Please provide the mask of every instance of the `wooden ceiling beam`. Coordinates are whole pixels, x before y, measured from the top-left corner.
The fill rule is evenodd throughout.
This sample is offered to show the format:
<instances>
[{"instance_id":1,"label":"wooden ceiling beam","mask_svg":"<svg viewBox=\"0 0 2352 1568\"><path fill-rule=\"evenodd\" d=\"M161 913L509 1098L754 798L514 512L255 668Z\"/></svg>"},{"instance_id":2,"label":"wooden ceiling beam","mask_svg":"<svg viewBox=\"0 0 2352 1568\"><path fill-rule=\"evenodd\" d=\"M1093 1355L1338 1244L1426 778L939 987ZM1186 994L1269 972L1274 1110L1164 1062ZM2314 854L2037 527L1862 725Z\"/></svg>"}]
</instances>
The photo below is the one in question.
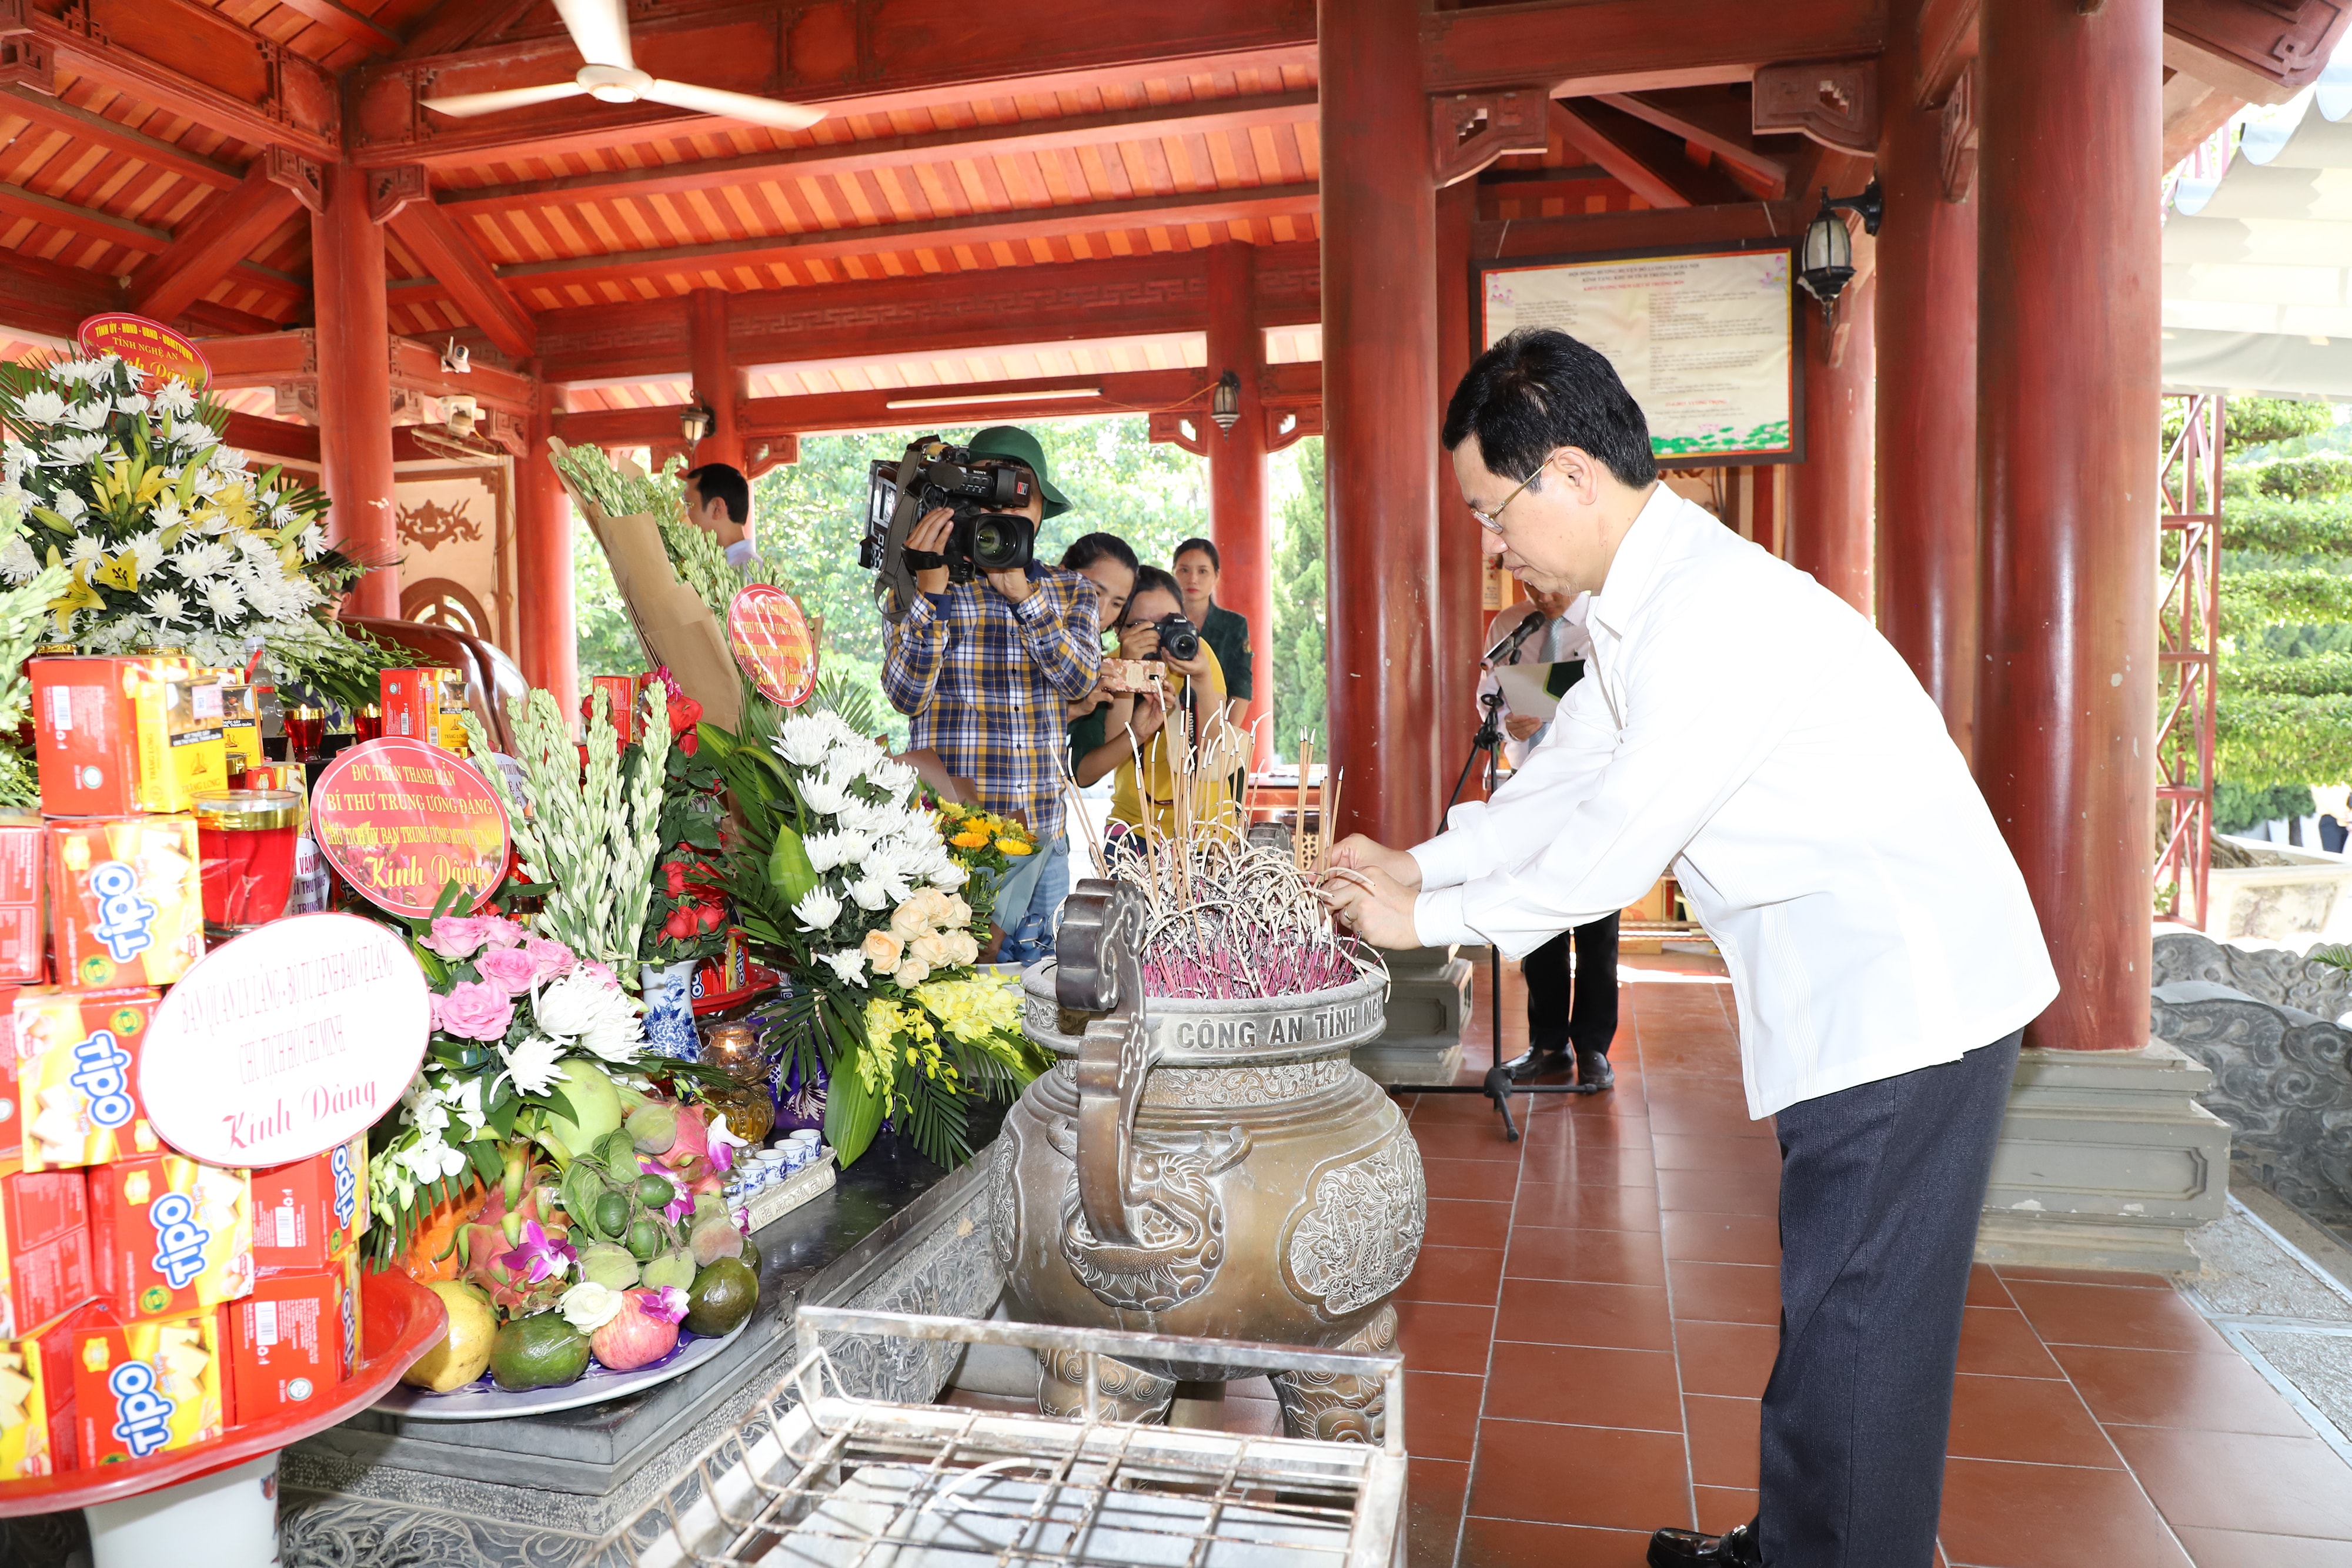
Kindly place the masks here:
<instances>
[{"instance_id":1,"label":"wooden ceiling beam","mask_svg":"<svg viewBox=\"0 0 2352 1568\"><path fill-rule=\"evenodd\" d=\"M1259 125L1313 123L1319 113L1314 89L1170 104L830 144L731 158L701 160L491 186L443 190L435 198L445 210L462 216L530 204L680 193L770 179L789 179L912 167L953 160L980 159L1105 143L1241 130ZM530 157L530 149L515 148L506 157Z\"/></svg>"},{"instance_id":2,"label":"wooden ceiling beam","mask_svg":"<svg viewBox=\"0 0 2352 1568\"><path fill-rule=\"evenodd\" d=\"M1664 169L1633 152L1598 127L1588 114L1555 100L1549 106L1552 121L1569 143L1654 208L1689 207L1696 204Z\"/></svg>"},{"instance_id":3,"label":"wooden ceiling beam","mask_svg":"<svg viewBox=\"0 0 2352 1568\"><path fill-rule=\"evenodd\" d=\"M28 32L58 67L231 137L257 145L284 144L306 156L332 162L338 157L341 132L339 84L325 68L194 0L146 0L134 26L121 28L121 37L106 26L79 26L26 5L22 15Z\"/></svg>"},{"instance_id":4,"label":"wooden ceiling beam","mask_svg":"<svg viewBox=\"0 0 2352 1568\"><path fill-rule=\"evenodd\" d=\"M1751 113L1744 98L1736 99L1703 89L1679 89L1647 95L1600 94L1597 100L1696 145L1750 172L1769 187L1769 195L1775 199L1788 192L1788 163L1756 148L1749 127Z\"/></svg>"},{"instance_id":5,"label":"wooden ceiling beam","mask_svg":"<svg viewBox=\"0 0 2352 1568\"><path fill-rule=\"evenodd\" d=\"M1310 215L1318 209L1318 187L1313 182L1285 185L956 215L907 223L814 230L742 240L499 267L496 275L510 287L599 282L670 272L694 273L792 260L809 260L905 249L1023 242L1108 227L1158 226Z\"/></svg>"},{"instance_id":6,"label":"wooden ceiling beam","mask_svg":"<svg viewBox=\"0 0 2352 1568\"><path fill-rule=\"evenodd\" d=\"M120 285L111 277L15 251L0 251L0 328L28 336L71 341L81 320L93 314L123 308L126 301Z\"/></svg>"},{"instance_id":7,"label":"wooden ceiling beam","mask_svg":"<svg viewBox=\"0 0 2352 1568\"><path fill-rule=\"evenodd\" d=\"M1059 343L1204 330L1209 310L1205 252L1192 251L817 285L736 295L730 302L728 357L736 369L960 352L1020 344ZM540 373L551 383L604 384L685 376L688 364L687 303L683 297L541 312L536 317ZM1314 242L1252 247L1254 319L1260 328L1307 326L1319 319L1319 249Z\"/></svg>"},{"instance_id":8,"label":"wooden ceiling beam","mask_svg":"<svg viewBox=\"0 0 2352 1568\"><path fill-rule=\"evenodd\" d=\"M217 190L234 189L243 177L243 171L202 156L107 118L21 86L0 86L0 117L13 115L135 159L146 164Z\"/></svg>"},{"instance_id":9,"label":"wooden ceiling beam","mask_svg":"<svg viewBox=\"0 0 2352 1568\"><path fill-rule=\"evenodd\" d=\"M280 4L331 31L346 42L380 57L399 53L404 40L358 12L333 0L277 0Z\"/></svg>"},{"instance_id":10,"label":"wooden ceiling beam","mask_svg":"<svg viewBox=\"0 0 2352 1568\"><path fill-rule=\"evenodd\" d=\"M130 284L135 309L167 321L204 298L299 207L297 195L271 175L267 158L257 159L237 188L206 201L164 249L137 269Z\"/></svg>"},{"instance_id":11,"label":"wooden ceiling beam","mask_svg":"<svg viewBox=\"0 0 2352 1568\"><path fill-rule=\"evenodd\" d=\"M936 4L912 8L903 0L819 0L791 7L737 0L682 1L632 18L632 48L639 68L700 85L820 105L837 116L929 110L954 100L1052 95L1150 79L1312 68L1316 56L1314 0L1191 0L1181 6L1098 1L1088 6L1000 5L984 14ZM363 165L421 162L442 168L507 161L525 146L541 154L714 130L731 123L651 104L607 106L579 99L462 121L423 109L420 99L569 80L580 61L566 35L529 12L533 36L362 67L352 75L350 155Z\"/></svg>"},{"instance_id":12,"label":"wooden ceiling beam","mask_svg":"<svg viewBox=\"0 0 2352 1568\"><path fill-rule=\"evenodd\" d=\"M1424 79L1430 91L1465 91L1546 82L1554 98L1746 81L1759 65L1786 60L1874 55L1885 46L1884 0L1681 0L1665 17L1655 0L1537 0L1528 4L1487 5L1425 13L1422 31Z\"/></svg>"},{"instance_id":13,"label":"wooden ceiling beam","mask_svg":"<svg viewBox=\"0 0 2352 1568\"><path fill-rule=\"evenodd\" d=\"M1778 201L1557 217L1477 221L1472 225L1473 256L1513 258L1780 239L1795 242L1811 213L1801 197Z\"/></svg>"},{"instance_id":14,"label":"wooden ceiling beam","mask_svg":"<svg viewBox=\"0 0 2352 1568\"><path fill-rule=\"evenodd\" d=\"M457 220L427 198L404 201L389 214L389 224L427 274L439 281L468 321L481 329L499 350L514 360L529 357L534 350L537 331L530 315L515 300ZM424 190L424 171L415 171L415 189Z\"/></svg>"}]
</instances>

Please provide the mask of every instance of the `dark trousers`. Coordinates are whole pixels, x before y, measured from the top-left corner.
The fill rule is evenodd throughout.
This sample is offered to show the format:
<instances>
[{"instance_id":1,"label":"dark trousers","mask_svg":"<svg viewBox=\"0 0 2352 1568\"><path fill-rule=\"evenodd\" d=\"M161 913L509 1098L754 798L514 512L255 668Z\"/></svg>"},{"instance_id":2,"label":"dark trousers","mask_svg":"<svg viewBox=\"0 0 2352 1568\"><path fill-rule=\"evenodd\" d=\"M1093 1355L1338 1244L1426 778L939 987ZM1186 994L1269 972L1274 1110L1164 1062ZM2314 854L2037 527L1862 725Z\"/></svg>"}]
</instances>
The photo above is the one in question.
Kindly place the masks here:
<instances>
[{"instance_id":1,"label":"dark trousers","mask_svg":"<svg viewBox=\"0 0 2352 1568\"><path fill-rule=\"evenodd\" d=\"M1619 915L1612 915L1559 935L1528 955L1522 965L1527 991L1530 1047L1539 1050L1574 1049L1606 1055L1617 1029ZM1575 952L1575 978L1572 986L1570 955L1572 939Z\"/></svg>"},{"instance_id":2,"label":"dark trousers","mask_svg":"<svg viewBox=\"0 0 2352 1568\"><path fill-rule=\"evenodd\" d=\"M2014 1034L1961 1058L1792 1105L1776 1117L1781 1152L1781 1343L1762 1403L1759 1538L1765 1568L1930 1568L1934 1556L1962 1312L1979 1218L2021 1038Z\"/></svg>"}]
</instances>

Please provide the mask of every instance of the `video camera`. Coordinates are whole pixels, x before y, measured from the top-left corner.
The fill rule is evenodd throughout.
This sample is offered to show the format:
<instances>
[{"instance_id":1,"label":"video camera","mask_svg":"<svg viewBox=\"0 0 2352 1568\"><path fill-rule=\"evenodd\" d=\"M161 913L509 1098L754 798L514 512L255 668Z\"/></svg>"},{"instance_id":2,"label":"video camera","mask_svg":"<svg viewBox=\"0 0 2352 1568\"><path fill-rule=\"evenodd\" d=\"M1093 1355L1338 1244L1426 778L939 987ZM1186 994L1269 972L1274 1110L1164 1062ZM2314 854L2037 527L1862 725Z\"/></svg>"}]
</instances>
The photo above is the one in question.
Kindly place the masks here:
<instances>
[{"instance_id":1,"label":"video camera","mask_svg":"<svg viewBox=\"0 0 2352 1568\"><path fill-rule=\"evenodd\" d=\"M860 565L883 573L881 588L886 594L912 571L947 566L951 582L968 582L983 573L1022 570L1034 560L1038 525L1013 509L1026 507L1037 494L1035 476L1019 464L994 458L974 458L970 450L929 436L910 444L900 458L870 464L868 512L860 548ZM954 520L943 549L937 553L906 549L906 536L924 515L941 507L953 511Z\"/></svg>"}]
</instances>

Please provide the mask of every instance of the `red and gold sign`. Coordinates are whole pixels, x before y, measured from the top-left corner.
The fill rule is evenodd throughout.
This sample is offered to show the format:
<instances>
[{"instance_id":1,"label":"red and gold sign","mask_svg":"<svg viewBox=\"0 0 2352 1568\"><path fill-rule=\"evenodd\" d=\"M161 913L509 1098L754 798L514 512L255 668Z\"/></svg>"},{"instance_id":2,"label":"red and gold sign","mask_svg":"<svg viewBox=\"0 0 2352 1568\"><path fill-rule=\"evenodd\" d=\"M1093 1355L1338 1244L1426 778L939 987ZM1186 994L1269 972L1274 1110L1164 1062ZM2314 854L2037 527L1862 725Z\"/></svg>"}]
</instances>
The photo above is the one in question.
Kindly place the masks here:
<instances>
[{"instance_id":1,"label":"red and gold sign","mask_svg":"<svg viewBox=\"0 0 2352 1568\"><path fill-rule=\"evenodd\" d=\"M176 377L196 389L208 383L210 373L209 363L194 341L164 324L134 314L116 312L89 317L81 323L76 338L79 347L92 355L112 354L152 377L158 384Z\"/></svg>"},{"instance_id":2,"label":"red and gold sign","mask_svg":"<svg viewBox=\"0 0 2352 1568\"><path fill-rule=\"evenodd\" d=\"M793 596L772 585L754 584L740 591L731 601L727 619L730 647L740 667L763 695L784 706L796 707L808 699L814 688L818 661L814 640L803 608Z\"/></svg>"},{"instance_id":3,"label":"red and gold sign","mask_svg":"<svg viewBox=\"0 0 2352 1568\"><path fill-rule=\"evenodd\" d=\"M430 915L446 885L454 879L467 894L457 913L471 913L496 890L509 861L509 828L503 807L486 781L461 757L419 739L388 737L345 748L327 766L312 793L311 832L333 869L356 891L387 911L408 916Z\"/></svg>"}]
</instances>

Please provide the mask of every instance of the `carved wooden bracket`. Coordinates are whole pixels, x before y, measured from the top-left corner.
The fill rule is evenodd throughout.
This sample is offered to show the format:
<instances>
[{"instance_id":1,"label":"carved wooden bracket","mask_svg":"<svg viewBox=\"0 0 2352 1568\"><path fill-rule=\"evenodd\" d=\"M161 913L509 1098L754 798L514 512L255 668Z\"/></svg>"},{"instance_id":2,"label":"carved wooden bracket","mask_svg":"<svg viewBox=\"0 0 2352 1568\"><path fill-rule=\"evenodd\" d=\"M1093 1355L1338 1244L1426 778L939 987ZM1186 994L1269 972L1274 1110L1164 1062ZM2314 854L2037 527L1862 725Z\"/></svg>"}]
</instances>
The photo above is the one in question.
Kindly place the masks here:
<instances>
[{"instance_id":1,"label":"carved wooden bracket","mask_svg":"<svg viewBox=\"0 0 2352 1568\"><path fill-rule=\"evenodd\" d=\"M1958 74L1940 111L1940 162L1944 199L1956 204L1966 202L1971 193L1978 163L1979 131L1975 113L1978 77L1976 63L1972 61Z\"/></svg>"},{"instance_id":2,"label":"carved wooden bracket","mask_svg":"<svg viewBox=\"0 0 2352 1568\"><path fill-rule=\"evenodd\" d=\"M53 98L56 94L53 52L47 45L34 35L26 0L0 0L0 84L24 87Z\"/></svg>"},{"instance_id":3,"label":"carved wooden bracket","mask_svg":"<svg viewBox=\"0 0 2352 1568\"><path fill-rule=\"evenodd\" d=\"M1152 443L1174 444L1197 455L1207 455L1204 418L1195 411L1181 409L1150 413L1149 416L1149 438Z\"/></svg>"},{"instance_id":4,"label":"carved wooden bracket","mask_svg":"<svg viewBox=\"0 0 2352 1568\"><path fill-rule=\"evenodd\" d=\"M1322 405L1317 404L1286 408L1270 407L1264 410L1266 426L1266 450L1270 453L1280 451L1302 439L1325 434Z\"/></svg>"},{"instance_id":5,"label":"carved wooden bracket","mask_svg":"<svg viewBox=\"0 0 2352 1568\"><path fill-rule=\"evenodd\" d=\"M2193 77L2257 102L2276 102L2316 79L2349 22L2347 0L2167 0L2164 9L2167 64L2185 69Z\"/></svg>"},{"instance_id":6,"label":"carved wooden bracket","mask_svg":"<svg viewBox=\"0 0 2352 1568\"><path fill-rule=\"evenodd\" d=\"M430 201L426 170L420 164L406 164L368 171L368 209L372 220L380 225L388 223L410 204Z\"/></svg>"},{"instance_id":7,"label":"carved wooden bracket","mask_svg":"<svg viewBox=\"0 0 2352 1568\"><path fill-rule=\"evenodd\" d=\"M477 437L517 458L528 455L527 421L520 415L501 410L486 410L475 431Z\"/></svg>"},{"instance_id":8,"label":"carved wooden bracket","mask_svg":"<svg viewBox=\"0 0 2352 1568\"><path fill-rule=\"evenodd\" d=\"M325 179L322 165L282 145L272 144L265 152L267 179L292 193L300 204L315 214L323 214L325 201Z\"/></svg>"},{"instance_id":9,"label":"carved wooden bracket","mask_svg":"<svg viewBox=\"0 0 2352 1568\"><path fill-rule=\"evenodd\" d=\"M1479 93L1439 94L1429 98L1433 177L1440 189L1475 175L1502 155L1542 152L1548 148L1547 91L1532 86Z\"/></svg>"},{"instance_id":10,"label":"carved wooden bracket","mask_svg":"<svg viewBox=\"0 0 2352 1568\"><path fill-rule=\"evenodd\" d=\"M313 376L273 382L273 415L278 418L298 420L315 426L320 423L317 378Z\"/></svg>"},{"instance_id":11,"label":"carved wooden bracket","mask_svg":"<svg viewBox=\"0 0 2352 1568\"><path fill-rule=\"evenodd\" d=\"M1876 151L1880 128L1877 62L1868 59L1772 65L1759 68L1754 78L1752 124L1755 133L1799 131L1825 146L1841 152L1871 153Z\"/></svg>"}]
</instances>

